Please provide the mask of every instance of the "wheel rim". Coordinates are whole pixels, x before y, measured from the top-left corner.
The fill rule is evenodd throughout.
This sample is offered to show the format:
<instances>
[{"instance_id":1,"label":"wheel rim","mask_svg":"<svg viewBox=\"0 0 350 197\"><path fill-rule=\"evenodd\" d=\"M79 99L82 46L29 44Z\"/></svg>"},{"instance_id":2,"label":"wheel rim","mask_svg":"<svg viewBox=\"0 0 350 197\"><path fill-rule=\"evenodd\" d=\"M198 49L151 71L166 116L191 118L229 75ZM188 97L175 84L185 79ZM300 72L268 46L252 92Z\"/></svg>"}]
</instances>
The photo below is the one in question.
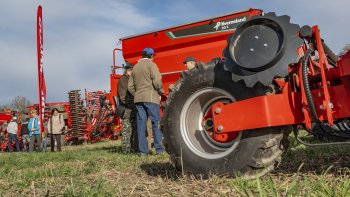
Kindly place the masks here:
<instances>
[{"instance_id":1,"label":"wheel rim","mask_svg":"<svg viewBox=\"0 0 350 197\"><path fill-rule=\"evenodd\" d=\"M202 125L203 117L214 103L219 102L227 103L234 102L235 98L229 93L221 89L217 88L206 88L197 91L188 98L183 107L181 112L180 121L181 134L187 147L194 153L199 156L208 159L216 159L221 158L226 156L234 150L237 146L241 138L242 132L240 132L235 139L226 144L226 146L219 146L207 137L204 133L205 133L204 129Z\"/></svg>"}]
</instances>

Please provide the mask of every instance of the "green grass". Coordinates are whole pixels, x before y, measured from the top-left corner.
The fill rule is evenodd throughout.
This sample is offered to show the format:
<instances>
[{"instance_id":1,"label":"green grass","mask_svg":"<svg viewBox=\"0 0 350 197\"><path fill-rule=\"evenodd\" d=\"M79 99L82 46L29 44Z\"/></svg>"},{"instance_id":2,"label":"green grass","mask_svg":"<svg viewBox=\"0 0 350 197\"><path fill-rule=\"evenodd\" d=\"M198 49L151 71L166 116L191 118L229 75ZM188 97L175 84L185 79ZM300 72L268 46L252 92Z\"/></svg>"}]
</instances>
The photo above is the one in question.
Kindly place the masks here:
<instances>
[{"instance_id":1,"label":"green grass","mask_svg":"<svg viewBox=\"0 0 350 197\"><path fill-rule=\"evenodd\" d=\"M285 154L282 163L274 172L255 180L244 180L240 178L232 179L223 177L213 176L208 179L197 179L188 175L183 175L172 167L166 155L158 156L140 157L136 155L124 155L120 153L120 141L110 141L87 145L64 147L63 152L47 153L16 153L12 154L6 153L0 154L0 196L157 196L161 195L170 196L350 196L350 146L337 146L318 148L309 148L297 143L291 138L291 147Z\"/></svg>"}]
</instances>

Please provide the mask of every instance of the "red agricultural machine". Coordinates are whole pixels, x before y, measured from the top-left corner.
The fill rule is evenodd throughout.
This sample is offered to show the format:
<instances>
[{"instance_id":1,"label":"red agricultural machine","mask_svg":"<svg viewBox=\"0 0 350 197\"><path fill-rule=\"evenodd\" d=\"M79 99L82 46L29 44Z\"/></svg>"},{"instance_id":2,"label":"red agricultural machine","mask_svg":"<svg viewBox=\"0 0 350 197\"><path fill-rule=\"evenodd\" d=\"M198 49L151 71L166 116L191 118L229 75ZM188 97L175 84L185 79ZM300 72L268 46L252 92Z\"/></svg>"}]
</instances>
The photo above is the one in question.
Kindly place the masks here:
<instances>
[{"instance_id":1,"label":"red agricultural machine","mask_svg":"<svg viewBox=\"0 0 350 197\"><path fill-rule=\"evenodd\" d=\"M63 117L67 126L67 128L63 134L64 139L63 141L65 145L78 144L84 142L96 142L100 140L111 139L117 139L121 129L121 125L116 122L120 119L114 117L112 106L106 98L104 91L98 91L90 92L85 90L85 99L81 98L80 90L73 90L68 93L69 97L69 102L64 102L46 103L44 115L44 127L46 127L52 109L56 108ZM30 109L34 108L34 109L38 110L39 106L37 104L27 107Z\"/></svg>"},{"instance_id":2,"label":"red agricultural machine","mask_svg":"<svg viewBox=\"0 0 350 197\"><path fill-rule=\"evenodd\" d=\"M122 47L122 53L125 60L134 65L140 59L142 48L151 47L156 51L155 61L162 75L165 92L169 92L169 84L176 84L164 103L165 107L161 124L167 151L176 167L192 173L206 175L210 173L251 177L261 176L274 169L281 160L282 153L287 149L289 133L293 131L297 139L307 145L311 145L298 139L299 130L304 129L319 139L327 139L317 145L346 144L350 137L350 96L350 52L338 58L327 46L321 38L318 26L309 27L292 24L288 15L278 16L273 13L264 13L256 8L249 10L170 28L124 38L121 39ZM194 56L197 60L208 63L200 64L199 68L187 72L181 62L188 56ZM111 77L111 92L109 98L117 95L116 90L119 75L114 72L118 67L114 65Z\"/></svg>"},{"instance_id":3,"label":"red agricultural machine","mask_svg":"<svg viewBox=\"0 0 350 197\"><path fill-rule=\"evenodd\" d=\"M11 121L12 117L16 117L17 118L18 128L20 132L21 129L21 120L24 120L27 115L17 111L14 111L9 108L5 108L2 113L1 111L0 114L0 151L3 152L7 151L8 149L8 141L7 126L10 121ZM19 131L17 134L19 141L22 142L22 136L21 138L20 133ZM16 145L13 141L12 146L15 150L16 146ZM20 146L22 146L22 145L20 142Z\"/></svg>"},{"instance_id":4,"label":"red agricultural machine","mask_svg":"<svg viewBox=\"0 0 350 197\"><path fill-rule=\"evenodd\" d=\"M109 94L105 94L103 91L99 91L91 92L85 91L85 106L79 90L74 90L69 92L69 101L70 107L68 119L68 124L69 128L67 132L65 137L67 141L75 142L82 141L96 142L97 141L107 139L116 139L119 135L121 130L121 126L119 122L119 118L114 115L114 107L110 101L112 101L112 98L107 99Z\"/></svg>"},{"instance_id":5,"label":"red agricultural machine","mask_svg":"<svg viewBox=\"0 0 350 197\"><path fill-rule=\"evenodd\" d=\"M7 147L7 135L6 131L7 123L12 119L12 115L11 112L1 112L0 115L0 151L5 151Z\"/></svg>"}]
</instances>

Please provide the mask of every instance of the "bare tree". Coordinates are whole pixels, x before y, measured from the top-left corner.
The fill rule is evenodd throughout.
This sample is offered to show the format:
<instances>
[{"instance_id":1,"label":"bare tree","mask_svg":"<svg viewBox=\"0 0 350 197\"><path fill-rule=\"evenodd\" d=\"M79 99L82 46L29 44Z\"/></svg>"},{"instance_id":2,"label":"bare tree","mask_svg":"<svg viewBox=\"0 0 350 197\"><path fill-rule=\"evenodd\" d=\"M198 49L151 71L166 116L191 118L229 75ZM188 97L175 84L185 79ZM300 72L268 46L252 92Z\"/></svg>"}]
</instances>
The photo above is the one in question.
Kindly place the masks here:
<instances>
[{"instance_id":1,"label":"bare tree","mask_svg":"<svg viewBox=\"0 0 350 197\"><path fill-rule=\"evenodd\" d=\"M4 112L4 108L5 109L8 107L6 105L0 105L0 112Z\"/></svg>"},{"instance_id":2,"label":"bare tree","mask_svg":"<svg viewBox=\"0 0 350 197\"><path fill-rule=\"evenodd\" d=\"M345 45L341 50L339 54L339 55L343 55L344 54L350 50L350 44L348 43L349 44L345 44Z\"/></svg>"},{"instance_id":3,"label":"bare tree","mask_svg":"<svg viewBox=\"0 0 350 197\"><path fill-rule=\"evenodd\" d=\"M12 100L10 106L12 110L14 110L22 113L26 113L28 111L27 107L31 105L31 103L26 97L22 96L17 96L13 99Z\"/></svg>"}]
</instances>

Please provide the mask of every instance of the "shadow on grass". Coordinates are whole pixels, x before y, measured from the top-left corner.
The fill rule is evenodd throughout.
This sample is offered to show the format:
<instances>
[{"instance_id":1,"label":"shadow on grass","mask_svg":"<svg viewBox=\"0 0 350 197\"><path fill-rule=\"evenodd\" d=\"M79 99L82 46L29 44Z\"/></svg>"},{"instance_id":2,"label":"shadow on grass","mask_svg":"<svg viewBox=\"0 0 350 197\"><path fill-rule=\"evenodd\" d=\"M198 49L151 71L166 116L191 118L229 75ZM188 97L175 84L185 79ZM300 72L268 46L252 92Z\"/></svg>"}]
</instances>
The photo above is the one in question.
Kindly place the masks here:
<instances>
[{"instance_id":1,"label":"shadow on grass","mask_svg":"<svg viewBox=\"0 0 350 197\"><path fill-rule=\"evenodd\" d=\"M150 176L159 177L166 179L176 180L180 178L182 176L181 172L174 168L170 162L155 162L151 163L147 163L141 164L140 168L144 171Z\"/></svg>"},{"instance_id":2,"label":"shadow on grass","mask_svg":"<svg viewBox=\"0 0 350 197\"><path fill-rule=\"evenodd\" d=\"M123 153L122 148L121 146L105 146L101 147L98 147L92 148L88 151L97 151L95 152L101 151L105 151L109 153L118 153L122 154Z\"/></svg>"},{"instance_id":3,"label":"shadow on grass","mask_svg":"<svg viewBox=\"0 0 350 197\"><path fill-rule=\"evenodd\" d=\"M137 155L137 153L135 152L128 153L124 153L122 149L122 146L118 146L120 145L116 146L110 146L98 147L92 148L88 151L93 151L97 152L102 151L106 151L108 153L119 154L121 154L126 155L124 154L131 155Z\"/></svg>"},{"instance_id":4,"label":"shadow on grass","mask_svg":"<svg viewBox=\"0 0 350 197\"><path fill-rule=\"evenodd\" d=\"M298 173L307 174L321 175L325 174L337 176L350 176L350 146L346 146L340 147L341 146L319 147L306 147L299 144L295 144L283 155L282 162L278 168L271 172L272 175L285 175ZM151 163L147 163L140 166L141 169L151 176L159 176L163 178L168 178L176 181L180 177L182 177L182 173L173 167L170 162L153 162Z\"/></svg>"},{"instance_id":5,"label":"shadow on grass","mask_svg":"<svg viewBox=\"0 0 350 197\"><path fill-rule=\"evenodd\" d=\"M302 145L296 143L291 140L294 144L283 156L281 165L271 174L290 174L298 172L303 173L311 173L317 175L327 174L340 175L345 175L350 176L350 146L336 146L314 147L306 147Z\"/></svg>"},{"instance_id":6,"label":"shadow on grass","mask_svg":"<svg viewBox=\"0 0 350 197\"><path fill-rule=\"evenodd\" d=\"M122 147L120 146L113 146L109 147L103 147L99 148L99 150L103 150L108 152L111 153L122 153Z\"/></svg>"},{"instance_id":7,"label":"shadow on grass","mask_svg":"<svg viewBox=\"0 0 350 197\"><path fill-rule=\"evenodd\" d=\"M45 193L45 197L49 197L50 195L50 190L47 190L46 195Z\"/></svg>"}]
</instances>

